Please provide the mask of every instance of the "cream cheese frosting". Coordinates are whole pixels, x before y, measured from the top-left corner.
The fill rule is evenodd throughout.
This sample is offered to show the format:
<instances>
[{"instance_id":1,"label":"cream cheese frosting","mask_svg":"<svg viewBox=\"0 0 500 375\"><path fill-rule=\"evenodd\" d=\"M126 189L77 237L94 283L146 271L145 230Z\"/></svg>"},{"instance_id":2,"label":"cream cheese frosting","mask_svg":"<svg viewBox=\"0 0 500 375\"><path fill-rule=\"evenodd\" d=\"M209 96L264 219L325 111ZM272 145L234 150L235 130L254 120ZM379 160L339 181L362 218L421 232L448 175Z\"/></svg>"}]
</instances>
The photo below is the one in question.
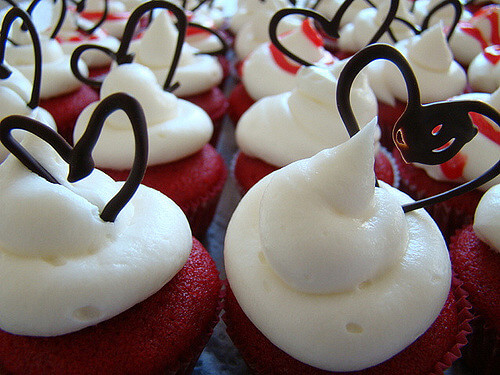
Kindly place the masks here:
<instances>
[{"instance_id":1,"label":"cream cheese frosting","mask_svg":"<svg viewBox=\"0 0 500 375\"><path fill-rule=\"evenodd\" d=\"M69 93L78 89L82 84L73 74L70 67L70 56L65 54L57 41L40 34L40 39L42 54L42 67L41 90L40 95L41 99L45 99ZM21 23L16 20L12 26L10 37L17 45L7 44L5 52L5 58L8 63L18 69L27 79L32 79L35 63L32 42L29 33L22 31L20 27ZM88 69L84 61L79 61L79 68L83 75L88 75Z\"/></svg>"},{"instance_id":2,"label":"cream cheese frosting","mask_svg":"<svg viewBox=\"0 0 500 375\"><path fill-rule=\"evenodd\" d=\"M101 88L100 97L104 98L116 92L124 92L136 98L142 106L145 113L148 128L149 142L149 152L148 165L156 165L181 159L198 151L210 140L213 130L213 125L208 115L199 107L170 93L163 91L152 72L146 67L136 63L117 65L109 72ZM121 112L115 112L108 117L93 153L94 160L99 167L115 169L130 169L134 158L134 140L132 130L128 124L125 114ZM78 118L74 132L74 139L77 140L81 137L98 102L94 102L85 108Z\"/></svg>"},{"instance_id":3,"label":"cream cheese frosting","mask_svg":"<svg viewBox=\"0 0 500 375\"><path fill-rule=\"evenodd\" d=\"M191 232L186 218L178 206L167 197L156 191L141 185L136 193L114 222L105 222L98 216L101 210L122 185L96 169L85 179L72 184L66 181L68 166L49 145L28 133L22 144L62 185L53 184L31 172L12 155L0 167L0 198L3 214L0 222L0 328L11 333L32 336L54 336L76 331L115 316L155 293L176 274L188 258L192 245Z\"/></svg>"},{"instance_id":4,"label":"cream cheese frosting","mask_svg":"<svg viewBox=\"0 0 500 375\"><path fill-rule=\"evenodd\" d=\"M157 78L158 82L163 85L171 66L178 37L178 32L167 12L163 10L157 14L152 23L144 33L141 39L131 44L131 51L135 52L134 62L144 65L151 69ZM205 92L221 83L223 78L223 70L216 57L205 54L197 54L198 50L186 43L184 43L178 65L175 72L172 82L179 82L180 86L175 90L175 94L180 97L184 97Z\"/></svg>"},{"instance_id":5,"label":"cream cheese frosting","mask_svg":"<svg viewBox=\"0 0 500 375\"><path fill-rule=\"evenodd\" d=\"M475 213L473 227L476 234L481 240L489 245L492 249L498 253L500 253L500 230L499 226L500 222L500 185L498 184L492 187L484 194L479 203Z\"/></svg>"},{"instance_id":6,"label":"cream cheese frosting","mask_svg":"<svg viewBox=\"0 0 500 375\"><path fill-rule=\"evenodd\" d=\"M55 122L51 115L44 109L39 107L32 109L26 105L30 100L32 86L28 79L16 69L9 66L8 69L12 72L8 78L0 80L0 120L11 115L21 115L30 117L43 123L55 130L56 126ZM0 146L0 163L6 158L9 152L1 143ZM18 141L22 140L24 136L24 132L15 130L13 133Z\"/></svg>"},{"instance_id":7,"label":"cream cheese frosting","mask_svg":"<svg viewBox=\"0 0 500 375\"><path fill-rule=\"evenodd\" d=\"M406 57L417 79L422 102L426 103L444 100L462 93L466 86L466 74L463 68L455 61L446 40L442 27L438 24L428 29L421 34L397 43L395 47ZM385 61L376 61L367 66L370 84L378 99L391 105L395 105L396 99L406 102L407 98L407 90L402 75L392 63Z\"/></svg>"},{"instance_id":8,"label":"cream cheese frosting","mask_svg":"<svg viewBox=\"0 0 500 375\"><path fill-rule=\"evenodd\" d=\"M451 266L445 242L437 226L424 209L403 214L401 204L413 201L401 192L382 183L376 189L373 168L374 158L373 141L375 126L373 122L350 140L335 148L324 150L313 157L293 163L265 177L242 198L231 219L226 234L224 255L227 278L241 308L257 328L274 344L297 360L326 371L355 371L379 364L403 350L428 329L440 312L450 290Z\"/></svg>"},{"instance_id":9,"label":"cream cheese frosting","mask_svg":"<svg viewBox=\"0 0 500 375\"><path fill-rule=\"evenodd\" d=\"M499 62L500 58L500 45L496 45L492 46L489 46L474 58L468 68L467 72L468 80L472 90L476 92L487 92L491 93L497 90L500 86L500 66Z\"/></svg>"},{"instance_id":10,"label":"cream cheese frosting","mask_svg":"<svg viewBox=\"0 0 500 375\"><path fill-rule=\"evenodd\" d=\"M337 108L335 95L337 86L337 79L344 64L338 61L330 68L308 67L301 67L295 78L295 87L290 91L284 93L266 97L258 101L244 113L236 127L236 141L241 151L250 156L258 158L274 166L281 167L294 161L312 156L322 150L344 142L349 138ZM366 75L362 74L355 81L351 93L351 104L356 116L362 124L366 124L377 115L377 107L376 98L369 86ZM375 138L380 138L379 128Z\"/></svg>"},{"instance_id":11,"label":"cream cheese frosting","mask_svg":"<svg viewBox=\"0 0 500 375\"><path fill-rule=\"evenodd\" d=\"M417 25L422 25L424 20L433 9L438 5L444 1L442 0L415 0L412 10ZM450 4L442 8L435 12L432 16L429 21L429 25L431 26L441 21L447 26L451 25L454 20L455 16L455 8ZM472 13L466 9L463 8L460 20L465 21L469 20L472 16Z\"/></svg>"},{"instance_id":12,"label":"cream cheese frosting","mask_svg":"<svg viewBox=\"0 0 500 375\"><path fill-rule=\"evenodd\" d=\"M263 44L250 54L243 64L242 69L242 81L248 94L255 100L268 96L290 91L295 86L295 74L301 66L278 51L271 42ZM280 43L288 50L312 64L319 66L327 66L333 64L335 59L323 46L321 38L317 31L314 27L311 20L307 19L302 22L301 27L283 35L280 38Z\"/></svg>"},{"instance_id":13,"label":"cream cheese frosting","mask_svg":"<svg viewBox=\"0 0 500 375\"><path fill-rule=\"evenodd\" d=\"M321 14L327 18L332 19L343 3L343 0L320 0L315 8L316 11ZM369 3L362 1L353 1L348 8L342 17L340 22L340 26L344 26L348 23L352 22L358 13L362 10L370 7ZM375 5L378 5L382 0L376 0L371 2Z\"/></svg>"},{"instance_id":14,"label":"cream cheese frosting","mask_svg":"<svg viewBox=\"0 0 500 375\"><path fill-rule=\"evenodd\" d=\"M391 4L391 0L382 0L379 4L377 8L368 8L360 10L352 22L348 23L339 31L340 37L338 40L338 45L340 49L353 52L357 51L366 46L385 20ZM415 34L405 25L394 20L391 24L391 29L393 33L398 41L411 37ZM409 12L405 2L399 2L396 16L413 23L414 19L413 15ZM381 43L394 44L394 41L385 32L378 41Z\"/></svg>"},{"instance_id":15,"label":"cream cheese frosting","mask_svg":"<svg viewBox=\"0 0 500 375\"><path fill-rule=\"evenodd\" d=\"M241 60L247 57L253 51L262 44L270 41L268 29L269 23L272 17L278 10L292 6L285 0L268 0L264 1L253 1L253 5L248 1L246 11L243 17L245 21L236 35L234 43L234 48L237 58ZM280 21L277 31L279 35L293 30L300 27L302 22L299 16L290 15ZM232 23L234 26L236 16L234 14Z\"/></svg>"},{"instance_id":16,"label":"cream cheese frosting","mask_svg":"<svg viewBox=\"0 0 500 375\"><path fill-rule=\"evenodd\" d=\"M500 131L498 125L494 123L490 120L478 114L472 113L472 119L479 131L471 141L465 144L458 154L447 163L439 165L427 165L414 163L419 167L425 170L427 174L435 180L444 181L451 181L459 183L469 181L480 176L495 164L500 158ZM450 100L479 100L487 103L498 111L500 111L500 89L497 89L493 94L481 93L472 93L464 94L453 98ZM500 176L497 177L478 188L483 191L496 184L500 183Z\"/></svg>"}]
</instances>

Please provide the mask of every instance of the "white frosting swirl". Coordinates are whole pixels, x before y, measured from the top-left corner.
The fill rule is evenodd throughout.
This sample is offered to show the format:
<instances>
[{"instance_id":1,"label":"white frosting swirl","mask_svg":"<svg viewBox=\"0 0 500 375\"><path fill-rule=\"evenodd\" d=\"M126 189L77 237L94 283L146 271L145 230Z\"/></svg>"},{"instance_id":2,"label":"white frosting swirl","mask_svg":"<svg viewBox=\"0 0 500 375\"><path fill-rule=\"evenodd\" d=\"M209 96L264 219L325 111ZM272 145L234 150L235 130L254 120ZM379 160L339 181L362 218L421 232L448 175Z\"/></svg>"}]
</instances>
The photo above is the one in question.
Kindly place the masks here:
<instances>
[{"instance_id":1,"label":"white frosting swirl","mask_svg":"<svg viewBox=\"0 0 500 375\"><path fill-rule=\"evenodd\" d=\"M455 158L456 162L449 165L462 165L458 160L463 161L462 169L460 175L453 178L448 176L445 172L446 164L442 165L427 165L416 163L414 164L425 170L428 175L434 179L440 181L451 181L460 183L472 180L480 176L495 164L500 158L500 144L489 138L485 134L485 132L496 134L496 138L498 141L500 132L498 124L493 123L491 120L484 118L487 130L480 126L482 124L477 124L479 131L476 135L470 142L466 143ZM476 93L464 94L453 98L450 100L478 100L483 101L490 105L498 111L500 111L500 89L491 94L483 93ZM478 189L484 191L495 184L500 183L500 175L482 186Z\"/></svg>"},{"instance_id":2,"label":"white frosting swirl","mask_svg":"<svg viewBox=\"0 0 500 375\"><path fill-rule=\"evenodd\" d=\"M499 226L500 222L500 185L498 184L492 187L484 194L479 203L475 213L473 227L476 234L481 240L489 245L496 252L500 253L500 230Z\"/></svg>"},{"instance_id":3,"label":"white frosting swirl","mask_svg":"<svg viewBox=\"0 0 500 375\"><path fill-rule=\"evenodd\" d=\"M285 167L265 177L244 196L230 220L225 241L225 267L231 288L244 312L262 333L274 344L299 361L329 371L355 371L379 364L403 350L428 329L440 312L450 290L451 267L445 242L437 226L423 209L403 215L400 205L412 201L408 196L382 183L380 188L374 188L373 155L374 123L346 143Z\"/></svg>"},{"instance_id":4,"label":"white frosting swirl","mask_svg":"<svg viewBox=\"0 0 500 375\"><path fill-rule=\"evenodd\" d=\"M241 151L248 155L261 159L274 166L281 167L299 159L310 157L324 149L332 147L348 140L348 133L340 117L336 103L337 78L344 64L338 61L329 69L314 67L301 67L295 79L295 87L289 92L264 98L256 102L241 118L236 128L236 141ZM368 84L366 75L362 74L356 79L351 92L351 105L360 124L366 124L377 115L377 106L376 99ZM378 131L376 139L381 136Z\"/></svg>"},{"instance_id":5,"label":"white frosting swirl","mask_svg":"<svg viewBox=\"0 0 500 375\"><path fill-rule=\"evenodd\" d=\"M242 69L242 81L248 94L256 101L264 97L289 91L295 86L295 74L279 65L273 57L271 50L271 42L263 44L250 54L243 64ZM326 66L333 63L335 59L322 45L318 46L306 33L303 29L310 27L313 33L317 32L312 25L309 20L305 20L303 26L281 36L280 41L285 48L305 60L318 66ZM298 64L291 61L288 57L284 57L287 63L298 69ZM283 55L278 50L278 54Z\"/></svg>"},{"instance_id":6,"label":"white frosting swirl","mask_svg":"<svg viewBox=\"0 0 500 375\"><path fill-rule=\"evenodd\" d=\"M104 98L116 92L125 92L137 99L143 108L148 126L149 146L149 154L148 165L155 165L175 161L192 154L199 150L209 141L213 131L213 125L208 115L201 108L170 93L163 91L156 81L154 74L147 67L134 63L115 66L108 74L101 88L100 97ZM117 169L130 169L132 165L134 156L134 142L133 133L125 114L120 111L112 114L107 118L100 137L93 152L94 160L99 167ZM74 139L77 140L81 137L98 102L94 102L85 108L78 118L74 132Z\"/></svg>"},{"instance_id":7,"label":"white frosting swirl","mask_svg":"<svg viewBox=\"0 0 500 375\"><path fill-rule=\"evenodd\" d=\"M332 19L342 4L343 4L344 0L321 0L317 6L316 6L315 10L321 14L326 18ZM348 8L342 17L340 22L340 26L344 26L347 24L352 22L361 10L365 9L370 7L370 5L363 1L354 1ZM378 5L382 0L376 0L371 2L375 5Z\"/></svg>"},{"instance_id":8,"label":"white frosting swirl","mask_svg":"<svg viewBox=\"0 0 500 375\"><path fill-rule=\"evenodd\" d=\"M0 327L10 333L34 336L55 336L79 330L117 315L153 294L174 276L186 261L192 246L192 237L187 219L175 203L160 193L142 185L114 223L101 221L99 214L109 200L122 186L97 169L85 179L73 184L66 182L68 167L49 145L28 133L23 143L27 149L62 185L53 184L31 172L11 155L0 167L0 199L4 214L0 220Z\"/></svg>"},{"instance_id":9,"label":"white frosting swirl","mask_svg":"<svg viewBox=\"0 0 500 375\"><path fill-rule=\"evenodd\" d=\"M252 10L246 12L244 19L245 21L236 35L234 43L234 49L238 59L242 60L248 56L253 51L262 44L270 41L268 29L269 23L273 15L279 10L291 6L284 0L269 0L264 2L258 1L253 1L255 8L251 8ZM302 22L299 16L290 15L284 18L280 21L277 31L278 35L291 31L300 27ZM235 21L236 14L233 18L233 26Z\"/></svg>"},{"instance_id":10,"label":"white frosting swirl","mask_svg":"<svg viewBox=\"0 0 500 375\"><path fill-rule=\"evenodd\" d=\"M134 61L151 69L157 78L158 82L163 85L170 69L172 60L174 55L178 36L178 32L171 19L166 12L162 10L155 18L140 40L132 44L130 50L136 52ZM199 51L185 42L182 48L180 60L171 83L180 82L180 87L175 90L175 94L180 97L184 97L205 92L221 83L223 78L223 71L216 57L205 54L195 54Z\"/></svg>"},{"instance_id":11,"label":"white frosting swirl","mask_svg":"<svg viewBox=\"0 0 500 375\"><path fill-rule=\"evenodd\" d=\"M40 35L40 39L42 54L42 73L40 98L45 99L69 93L78 89L82 84L73 74L70 67L70 56L64 54L58 42L43 35ZM15 67L25 76L31 80L33 79L35 60L32 42L29 33L21 30L21 23L16 20L12 26L10 37L17 45L7 44L5 55L6 62ZM84 76L88 74L88 69L85 63L80 60L79 64L80 70Z\"/></svg>"},{"instance_id":12,"label":"white frosting swirl","mask_svg":"<svg viewBox=\"0 0 500 375\"><path fill-rule=\"evenodd\" d=\"M421 26L424 20L433 8L440 4L444 0L415 0L412 13L414 15L416 24ZM435 25L441 21L446 25L451 25L454 20L455 16L455 8L450 4L435 12L429 20L429 26ZM469 20L472 16L472 13L466 9L463 8L460 20L465 21Z\"/></svg>"},{"instance_id":13,"label":"white frosting swirl","mask_svg":"<svg viewBox=\"0 0 500 375\"><path fill-rule=\"evenodd\" d=\"M487 92L491 93L497 90L500 86L500 64L491 61L485 56L490 51L497 57L500 51L500 46L490 46L472 60L467 71L468 79L472 90L478 92Z\"/></svg>"},{"instance_id":14,"label":"white frosting swirl","mask_svg":"<svg viewBox=\"0 0 500 375\"><path fill-rule=\"evenodd\" d=\"M0 80L0 120L11 115L21 115L30 117L43 123L55 130L56 126L54 119L45 109L38 107L32 109L26 105L30 100L32 88L31 83L16 68L8 66L12 73L8 78ZM8 151L0 142L0 163L8 156ZM13 133L18 141L22 140L24 136L24 132L20 130L14 130Z\"/></svg>"},{"instance_id":15,"label":"white frosting swirl","mask_svg":"<svg viewBox=\"0 0 500 375\"><path fill-rule=\"evenodd\" d=\"M461 94L464 90L466 85L466 74L462 67L454 60L442 29L441 25L435 25L417 36L398 42L395 46L407 59L418 81L421 99L425 103L445 100L453 96ZM406 102L407 98L407 90L402 75L393 63L385 61L376 61L368 66L370 85L380 101L393 105L395 104L395 99Z\"/></svg>"},{"instance_id":16,"label":"white frosting swirl","mask_svg":"<svg viewBox=\"0 0 500 375\"><path fill-rule=\"evenodd\" d=\"M357 51L366 46L385 20L391 4L391 0L382 0L377 8L368 8L360 10L352 22L348 23L339 31L340 37L338 40L338 45L340 49L353 52ZM398 41L411 37L415 34L406 26L399 22L393 21L390 28ZM396 16L406 20L410 22L414 22L413 15L408 11L406 3L400 1ZM386 32L384 33L378 41L379 43L395 44Z\"/></svg>"}]
</instances>

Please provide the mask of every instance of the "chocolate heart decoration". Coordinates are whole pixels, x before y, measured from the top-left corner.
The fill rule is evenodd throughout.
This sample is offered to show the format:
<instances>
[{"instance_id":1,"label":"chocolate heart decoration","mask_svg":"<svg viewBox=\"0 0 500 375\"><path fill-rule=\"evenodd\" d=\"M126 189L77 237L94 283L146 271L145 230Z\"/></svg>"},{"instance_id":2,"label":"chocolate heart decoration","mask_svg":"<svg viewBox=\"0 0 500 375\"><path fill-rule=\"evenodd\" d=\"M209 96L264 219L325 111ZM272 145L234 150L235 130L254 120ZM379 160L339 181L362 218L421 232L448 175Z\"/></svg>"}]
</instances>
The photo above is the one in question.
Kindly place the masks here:
<instances>
[{"instance_id":1,"label":"chocolate heart decoration","mask_svg":"<svg viewBox=\"0 0 500 375\"><path fill-rule=\"evenodd\" d=\"M163 89L170 92L174 90L178 87L178 83L171 85L171 82L180 59L181 52L185 37L187 26L187 18L182 9L171 3L161 0L152 0L137 7L130 16L126 24L118 51L115 52L106 47L91 44L81 45L74 50L71 57L70 63L73 73L79 80L88 85L99 88L102 84L102 81L94 80L84 76L79 70L78 63L81 56L86 50L95 49L102 51L116 61L119 65L132 62L134 57L133 53L128 53L129 46L139 22L144 14L158 8L163 8L173 13L177 20L178 37L175 51L170 70L163 85Z\"/></svg>"},{"instance_id":2,"label":"chocolate heart decoration","mask_svg":"<svg viewBox=\"0 0 500 375\"><path fill-rule=\"evenodd\" d=\"M309 9L293 8L284 8L275 13L269 24L269 33L271 41L278 50L291 59L300 64L306 66L311 66L312 64L304 60L287 49L281 44L277 34L277 30L280 20L289 15L294 14L298 14L314 19L331 38L339 38L339 31L341 19L349 7L355 0L345 0L342 4L331 20L327 20L324 16L317 12ZM391 0L391 5L389 9L385 20L371 39L368 44L374 43L388 30L391 23L395 17L399 3L399 0Z\"/></svg>"},{"instance_id":3,"label":"chocolate heart decoration","mask_svg":"<svg viewBox=\"0 0 500 375\"><path fill-rule=\"evenodd\" d=\"M455 12L453 23L449 27L447 35L447 40L449 41L460 19L463 10L463 6L460 0L444 0L437 4L431 9L422 22L422 25L419 27L414 25L410 22L399 17L395 17L394 21L402 23L408 27L412 31L417 35L428 29L431 18L441 9L446 6L450 5L454 8ZM398 41L391 29L389 28L388 33L394 43L398 42ZM414 1L411 5L414 6Z\"/></svg>"},{"instance_id":4,"label":"chocolate heart decoration","mask_svg":"<svg viewBox=\"0 0 500 375\"><path fill-rule=\"evenodd\" d=\"M133 127L135 143L135 155L133 165L129 175L122 187L117 193L105 206L100 215L101 219L108 222L113 222L119 213L135 193L145 173L148 155L148 144L146 120L141 106L136 99L124 93L115 93L101 101L95 109L90 119L84 134L73 148L55 131L43 124L33 119L22 116L9 116L0 122L0 140L9 151L30 170L52 183L59 183L39 162L35 160L19 142L15 140L11 133L12 129L22 129L34 134L52 146L62 159L69 164L69 173L67 178L68 182L76 182L88 176L94 168L94 163L91 155L106 119L113 112L120 109L126 113Z\"/></svg>"},{"instance_id":5,"label":"chocolate heart decoration","mask_svg":"<svg viewBox=\"0 0 500 375\"><path fill-rule=\"evenodd\" d=\"M353 56L345 65L338 79L336 96L338 109L342 119L351 137L360 130L354 115L350 101L350 93L353 81L360 71L371 62L380 59L384 59L394 63L401 72L406 84L408 96L408 103L406 109L396 123L393 132L393 139L406 162L417 162L427 164L442 164L450 159L468 142L477 134L478 130L473 124L469 116L470 111L484 115L500 126L500 114L486 103L477 101L458 101L440 102L422 105L417 80L407 60L398 50L391 46L384 44L376 44L366 47ZM483 175L473 180L447 192L403 206L403 210L406 212L445 200L474 189L500 174L500 160Z\"/></svg>"},{"instance_id":6,"label":"chocolate heart decoration","mask_svg":"<svg viewBox=\"0 0 500 375\"><path fill-rule=\"evenodd\" d=\"M79 25L78 24L78 29L88 35L90 35L96 31L105 21L107 17L108 13L108 0L104 0L104 7L103 12L101 17L91 28L87 29L85 29ZM73 1L76 5L76 9L77 13L80 13L84 11L86 3L86 0L81 0L79 1ZM63 2L67 0L62 0Z\"/></svg>"},{"instance_id":7,"label":"chocolate heart decoration","mask_svg":"<svg viewBox=\"0 0 500 375\"><path fill-rule=\"evenodd\" d=\"M34 60L35 62L32 91L30 101L26 104L29 108L33 109L38 106L39 102L41 83L41 75L42 61L41 46L38 34L30 17L25 11L16 6L9 9L2 21L0 36L0 79L7 79L11 74L10 69L4 64L6 44L9 32L15 19L20 17L23 21L23 24L27 29L30 34L32 41L34 53Z\"/></svg>"}]
</instances>

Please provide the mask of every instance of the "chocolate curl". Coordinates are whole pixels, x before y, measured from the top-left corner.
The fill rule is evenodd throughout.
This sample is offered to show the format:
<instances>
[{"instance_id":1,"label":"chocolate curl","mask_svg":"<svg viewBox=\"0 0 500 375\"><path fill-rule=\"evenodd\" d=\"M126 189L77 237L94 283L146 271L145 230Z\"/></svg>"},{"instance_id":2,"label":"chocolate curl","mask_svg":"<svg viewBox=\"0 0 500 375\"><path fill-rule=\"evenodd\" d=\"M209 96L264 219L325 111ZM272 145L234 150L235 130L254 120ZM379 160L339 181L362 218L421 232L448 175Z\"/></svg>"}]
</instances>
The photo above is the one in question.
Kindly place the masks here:
<instances>
[{"instance_id":1,"label":"chocolate curl","mask_svg":"<svg viewBox=\"0 0 500 375\"><path fill-rule=\"evenodd\" d=\"M271 41L279 51L294 61L305 66L311 66L312 64L304 60L287 49L282 45L278 37L277 32L278 25L281 19L292 14L298 14L314 19L331 38L339 38L339 34L340 22L343 16L349 7L355 0L345 0L330 21L322 15L314 10L297 8L284 8L275 13L269 24L269 33ZM391 5L384 21L377 31L371 39L368 44L375 43L388 30L391 23L395 17L399 3L399 0L391 0Z\"/></svg>"},{"instance_id":2,"label":"chocolate curl","mask_svg":"<svg viewBox=\"0 0 500 375\"><path fill-rule=\"evenodd\" d=\"M27 29L31 36L34 53L34 62L35 60L33 83L30 101L26 104L29 108L33 109L37 107L39 103L41 84L41 75L42 61L41 46L38 34L32 21L30 16L23 10L17 7L12 7L6 14L2 22L0 34L0 79L7 79L11 73L10 69L4 64L6 44L9 32L15 19L20 17L23 21L23 24Z\"/></svg>"},{"instance_id":3,"label":"chocolate curl","mask_svg":"<svg viewBox=\"0 0 500 375\"><path fill-rule=\"evenodd\" d=\"M12 135L11 130L20 129L30 132L47 142L69 165L69 172L67 180L72 183L87 177L94 170L94 162L92 158L92 151L96 144L105 122L108 116L117 110L123 110L129 118L133 129L135 142L135 155L133 165L128 177L122 187L117 193L106 205L100 215L101 219L108 222L114 222L117 216L135 193L143 178L146 169L148 154L148 140L146 122L142 108L136 99L124 93L116 93L102 100L93 112L86 130L73 149L57 132L41 123L28 117L15 115L6 118L0 122L0 140L8 150L32 172L52 183L60 184Z\"/></svg>"},{"instance_id":4,"label":"chocolate curl","mask_svg":"<svg viewBox=\"0 0 500 375\"><path fill-rule=\"evenodd\" d=\"M93 49L100 50L116 61L118 65L132 62L134 57L134 53L128 53L128 49L138 24L144 14L158 8L163 8L173 13L177 20L178 38L174 55L171 66L163 86L164 91L172 92L178 87L179 83L171 84L174 74L179 62L187 28L187 18L182 9L171 3L161 0L154 0L145 3L136 8L130 16L125 27L118 51L114 52L108 48L92 44L81 45L74 50L71 57L70 64L74 75L82 82L93 87L100 88L102 81L94 80L82 75L78 67L78 62L81 56L86 50Z\"/></svg>"},{"instance_id":5,"label":"chocolate curl","mask_svg":"<svg viewBox=\"0 0 500 375\"><path fill-rule=\"evenodd\" d=\"M476 135L478 131L470 119L469 112L475 112L483 115L500 125L500 114L487 104L477 101L452 101L421 105L417 80L409 64L405 58L398 50L391 46L383 44L376 44L364 48L352 57L346 64L339 77L336 94L339 113L351 137L359 131L359 127L354 115L350 102L350 92L354 79L361 70L371 62L380 59L388 60L395 64L402 74L406 84L408 96L408 103L406 109L396 123L393 132L393 139L406 162L417 162L427 164L441 164L449 160L458 153L460 149ZM500 161L480 177L447 192L403 206L403 211L407 212L446 200L474 189L497 176L500 172Z\"/></svg>"}]
</instances>

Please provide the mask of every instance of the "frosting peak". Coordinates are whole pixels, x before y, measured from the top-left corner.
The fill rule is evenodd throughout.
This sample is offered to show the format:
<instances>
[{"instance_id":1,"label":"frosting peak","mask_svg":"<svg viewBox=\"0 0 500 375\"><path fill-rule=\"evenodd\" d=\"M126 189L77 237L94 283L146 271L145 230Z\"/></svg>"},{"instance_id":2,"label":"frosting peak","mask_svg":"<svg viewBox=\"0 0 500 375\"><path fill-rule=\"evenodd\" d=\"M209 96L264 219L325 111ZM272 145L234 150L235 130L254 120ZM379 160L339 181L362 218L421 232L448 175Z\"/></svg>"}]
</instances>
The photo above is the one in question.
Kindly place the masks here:
<instances>
[{"instance_id":1,"label":"frosting peak","mask_svg":"<svg viewBox=\"0 0 500 375\"><path fill-rule=\"evenodd\" d=\"M440 22L422 33L421 35L410 40L408 47L408 58L421 67L430 71L441 72L446 72L449 68L453 61L453 55L448 45L443 29L442 23ZM432 58L429 58L429 51L433 51Z\"/></svg>"},{"instance_id":2,"label":"frosting peak","mask_svg":"<svg viewBox=\"0 0 500 375\"><path fill-rule=\"evenodd\" d=\"M260 206L260 235L266 258L276 273L291 287L305 293L337 293L353 290L362 283L375 278L396 262L404 252L407 240L406 222L401 207L381 189L375 189L373 140L376 126L376 119L365 127L351 141L321 152L315 156L292 164L285 168L287 173L275 173L265 189ZM302 203L297 205L288 205L290 201ZM353 160L359 160L354 164L349 162Z\"/></svg>"}]
</instances>

